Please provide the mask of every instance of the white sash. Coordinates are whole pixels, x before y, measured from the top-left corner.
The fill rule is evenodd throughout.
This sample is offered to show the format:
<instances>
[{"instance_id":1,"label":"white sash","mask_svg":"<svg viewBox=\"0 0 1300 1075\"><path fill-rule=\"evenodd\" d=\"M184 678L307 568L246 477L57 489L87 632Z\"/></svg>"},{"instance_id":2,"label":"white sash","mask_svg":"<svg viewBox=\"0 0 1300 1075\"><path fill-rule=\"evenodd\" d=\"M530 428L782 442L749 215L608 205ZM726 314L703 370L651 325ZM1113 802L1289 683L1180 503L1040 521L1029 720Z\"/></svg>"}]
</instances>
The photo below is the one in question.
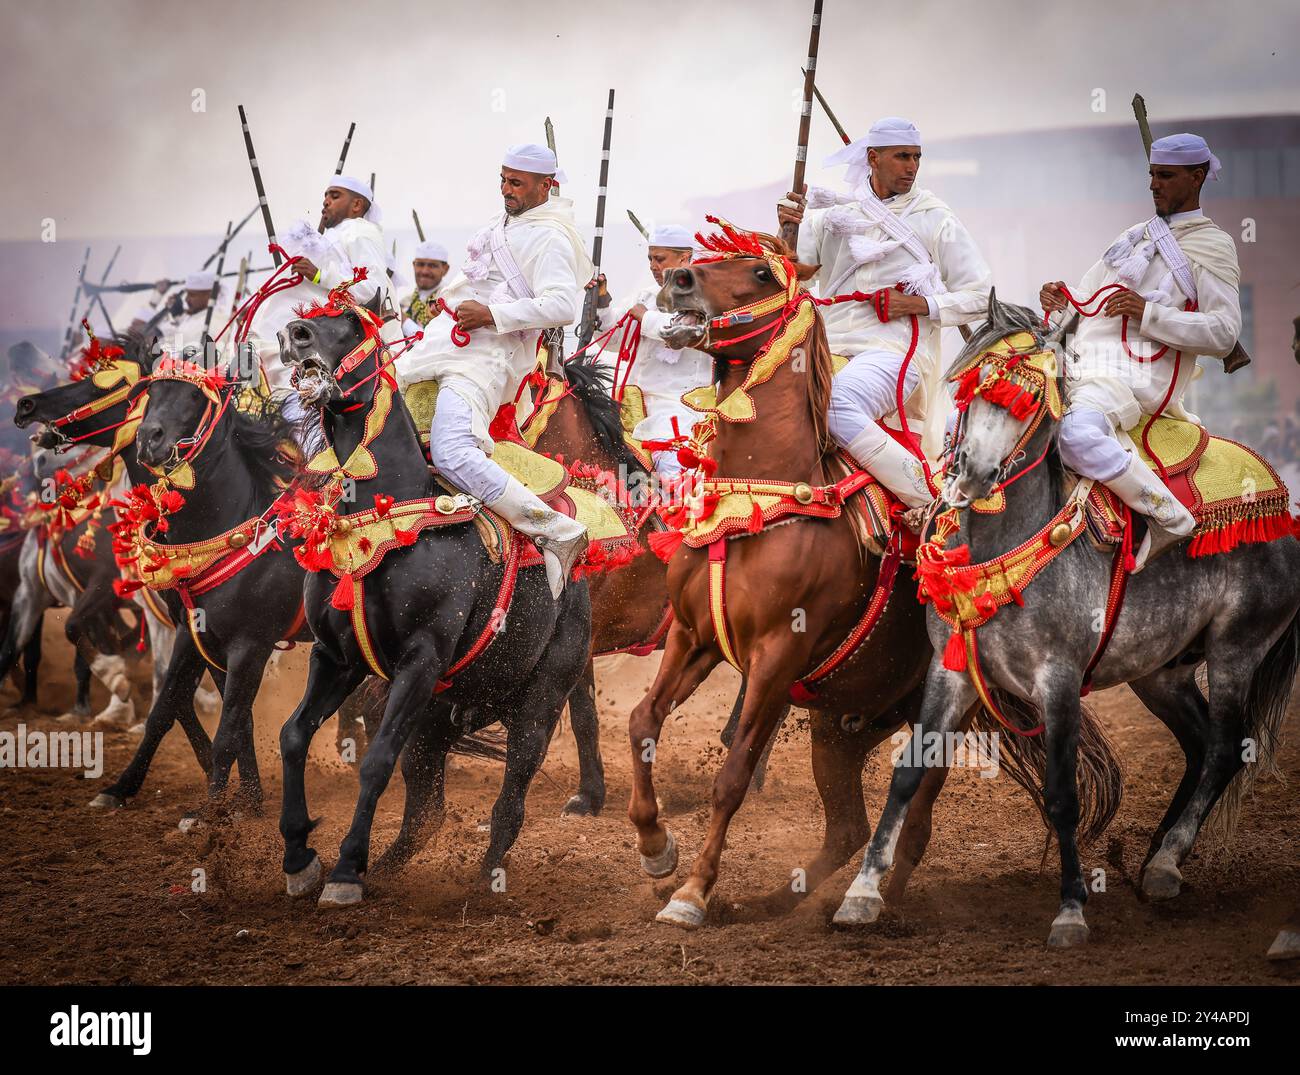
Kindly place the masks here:
<instances>
[{"instance_id":1,"label":"white sash","mask_svg":"<svg viewBox=\"0 0 1300 1075\"><path fill-rule=\"evenodd\" d=\"M856 188L853 199L815 188L822 201L829 193L834 204L847 205L856 203L867 221L855 220L849 214L831 213L827 218L828 231L860 236L871 226L880 227L893 241L883 244L850 240L848 245L854 262L829 285L828 292L835 295L861 266L878 260L894 248L901 246L917 261L917 267L904 273L901 282L908 293L922 295L940 294L946 290L937 266L928 251L906 219L922 203L919 197L901 214L896 214L883 204L867 182Z\"/></svg>"},{"instance_id":2,"label":"white sash","mask_svg":"<svg viewBox=\"0 0 1300 1075\"><path fill-rule=\"evenodd\" d=\"M1195 303L1197 302L1197 290L1194 277L1189 262L1165 220L1157 214L1147 224L1149 234L1185 296Z\"/></svg>"}]
</instances>

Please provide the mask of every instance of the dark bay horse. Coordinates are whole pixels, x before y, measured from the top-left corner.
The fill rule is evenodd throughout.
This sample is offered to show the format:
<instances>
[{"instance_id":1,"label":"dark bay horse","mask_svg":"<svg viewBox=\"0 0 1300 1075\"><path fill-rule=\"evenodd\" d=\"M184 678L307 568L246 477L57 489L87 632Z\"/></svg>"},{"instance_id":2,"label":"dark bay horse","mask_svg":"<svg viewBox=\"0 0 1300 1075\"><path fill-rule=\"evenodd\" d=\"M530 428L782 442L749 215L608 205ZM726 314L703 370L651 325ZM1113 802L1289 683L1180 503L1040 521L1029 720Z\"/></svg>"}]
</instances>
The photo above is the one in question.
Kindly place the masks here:
<instances>
[{"instance_id":1,"label":"dark bay horse","mask_svg":"<svg viewBox=\"0 0 1300 1075\"><path fill-rule=\"evenodd\" d=\"M726 235L715 240L720 256L669 271L659 298L660 308L679 311L669 344L694 346L714 354L718 419L706 447L717 474L704 487L718 496L737 488L755 502L735 540L711 540L700 548L682 544L669 563L667 583L676 615L658 677L629 720L635 786L628 814L636 827L643 867L653 876L667 876L676 868L676 841L659 819L651 771L662 724L724 658L733 660L747 681L738 731L714 784L711 816L705 847L657 920L692 929L701 924L716 882L728 824L744 799L755 765L796 687L837 651L864 617L880 576L882 558L867 552L852 519L859 506L826 490L846 473L825 426L833 366L821 319L800 285L816 268L794 263L781 240L725 227ZM922 684L928 660L924 611L909 592L892 595L863 644L800 701L810 712L814 774L827 816L823 846L806 870L807 892L844 864L870 835L860 777L869 751L921 712ZM930 767L923 811L908 832L905 874L895 883L898 895L929 840L929 808L947 775L945 767ZM1033 740L1016 739L1003 745L1003 767L1032 791L1042 762ZM787 489L785 525L768 525L749 482ZM1088 740L1097 760L1099 816L1109 819L1112 761L1100 736ZM775 910L788 909L803 897L790 887L768 899ZM819 517L799 514L799 506L817 503L829 506Z\"/></svg>"},{"instance_id":2,"label":"dark bay horse","mask_svg":"<svg viewBox=\"0 0 1300 1075\"><path fill-rule=\"evenodd\" d=\"M1049 933L1049 945L1068 946L1087 941L1083 909L1087 896L1077 841L1080 806L1077 785L1080 728L1090 718L1079 697L1099 640L1098 611L1107 607L1113 557L1070 537L1081 518L1071 506L1084 486L1065 475L1055 444L1067 386L1062 374L1065 325L1048 333L1032 310L998 303L991 295L987 321L965 347L953 370L966 370L981 391L970 400L944 492L946 503L961 510L999 490L1004 508L994 512L960 510L953 551L942 554L953 563L984 564L1022 546L1061 549L1017 596L978 628L978 657L951 668L953 631L932 604L929 614L930 657L921 725L928 734L956 728L978 701L972 668L991 686L1028 704L1044 723L1047 755L1045 804L1060 847L1060 908ZM1243 777L1271 769L1277 736L1300 659L1300 542L1290 535L1266 543L1244 544L1217 555L1190 557L1180 544L1130 578L1121 611L1090 683L1098 689L1125 683L1174 735L1185 756L1184 776L1152 838L1139 885L1148 899L1169 899L1179 894L1183 861L1220 797L1228 829L1239 805ZM881 904L879 889L925 773L917 766L899 765L877 831L836 916L838 924L859 925L875 921ZM1013 386L993 399L1028 395L1019 415L982 393L1000 380ZM1208 701L1195 680L1200 663L1208 664Z\"/></svg>"},{"instance_id":3,"label":"dark bay horse","mask_svg":"<svg viewBox=\"0 0 1300 1075\"><path fill-rule=\"evenodd\" d=\"M347 905L362 900L374 812L400 753L407 784L402 830L374 869L398 869L435 834L444 813L444 773L447 750L461 735L500 720L507 730L505 777L491 817L491 835L481 870L496 883L503 881L502 862L523 824L526 791L542 763L559 715L589 659L590 601L586 582L572 580L554 600L541 566L517 567L510 556L495 564L470 521L474 506L435 487L409 411L387 375L378 319L336 288L329 303L288 324L280 334L282 352L307 411L318 414L329 450L311 464L328 476L321 498L295 517L325 544L304 550L331 549L305 586L306 614L315 637L303 700L282 728L284 873L291 896L314 890L322 865L307 841L313 826L307 811L303 769L311 735L372 670L391 680L384 715L360 769L360 792L351 826L320 899L322 905ZM413 506L415 515L393 547L387 514ZM338 572L339 544L363 563Z\"/></svg>"}]
</instances>

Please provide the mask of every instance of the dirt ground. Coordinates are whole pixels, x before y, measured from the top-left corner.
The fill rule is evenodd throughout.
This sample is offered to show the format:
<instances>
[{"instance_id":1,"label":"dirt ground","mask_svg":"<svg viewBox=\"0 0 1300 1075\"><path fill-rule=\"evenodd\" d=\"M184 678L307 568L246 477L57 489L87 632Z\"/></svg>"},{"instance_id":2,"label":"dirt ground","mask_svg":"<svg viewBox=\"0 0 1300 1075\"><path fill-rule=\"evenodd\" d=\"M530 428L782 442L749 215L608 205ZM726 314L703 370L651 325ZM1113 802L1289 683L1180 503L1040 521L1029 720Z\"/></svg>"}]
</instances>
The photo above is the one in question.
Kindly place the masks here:
<instances>
[{"instance_id":1,"label":"dirt ground","mask_svg":"<svg viewBox=\"0 0 1300 1075\"><path fill-rule=\"evenodd\" d=\"M822 817L811 775L806 728L789 727L774 751L767 789L751 796L733 824L708 922L692 934L652 921L676 884L642 874L625 808L630 793L625 718L649 682L658 659L612 658L596 669L609 800L600 819L561 818L560 809L577 784L576 752L566 723L529 795L527 823L507 863L507 890L492 894L475 879L501 771L494 761L452 759L448 788L449 816L435 847L426 848L400 877L372 887L360 907L329 911L286 897L280 868L278 727L299 699L306 653L298 648L264 684L257 706L257 739L269 810L263 816L185 836L176 821L202 797L202 777L178 728L168 736L139 798L108 815L85 805L127 763L137 740L123 730L105 734L105 775L97 783L67 770L0 770L3 836L0 854L0 981L7 983L1097 983L1281 983L1300 980L1300 970L1268 963L1263 955L1300 892L1300 805L1292 785L1272 780L1259 785L1230 847L1201 846L1184 868L1185 891L1169 904L1142 903L1131 879L1182 770L1175 741L1124 688L1094 698L1126 766L1127 792L1119 817L1084 862L1106 870L1106 889L1088 900L1089 944L1062 952L1045 946L1059 888L1055 853L1040 873L1043 831L1026 796L1008 778L982 779L973 770L956 770L936 808L934 838L903 902L866 933L832 930L830 919L861 858L856 858L786 918L764 918L749 902L785 884L820 841ZM703 838L711 778L721 754L716 738L735 692L737 677L723 668L666 725L655 772L664 813L682 848L681 877ZM357 777L336 757L333 720L318 734L307 776L310 809L324 818L312 839L328 870L352 814ZM53 719L71 702L70 659L57 616L47 621L42 709L4 712L0 731L65 729ZM397 831L403 791L397 774L378 808L376 854ZM887 756L879 751L864 774L869 816L877 818L887 790ZM1290 708L1282 768L1300 779L1300 693ZM198 869L207 891L192 891Z\"/></svg>"}]
</instances>

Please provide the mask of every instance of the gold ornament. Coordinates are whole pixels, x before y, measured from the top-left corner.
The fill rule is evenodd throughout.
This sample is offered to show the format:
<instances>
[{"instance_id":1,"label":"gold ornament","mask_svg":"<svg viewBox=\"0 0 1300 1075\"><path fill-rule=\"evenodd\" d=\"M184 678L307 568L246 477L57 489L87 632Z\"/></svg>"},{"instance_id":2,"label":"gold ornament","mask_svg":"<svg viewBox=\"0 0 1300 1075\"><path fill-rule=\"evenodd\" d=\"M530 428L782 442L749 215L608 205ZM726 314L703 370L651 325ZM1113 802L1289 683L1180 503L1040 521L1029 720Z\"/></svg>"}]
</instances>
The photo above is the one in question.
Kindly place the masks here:
<instances>
[{"instance_id":1,"label":"gold ornament","mask_svg":"<svg viewBox=\"0 0 1300 1075\"><path fill-rule=\"evenodd\" d=\"M1061 522L1054 526L1050 532L1049 539L1052 545L1058 547L1064 545L1071 537L1073 530L1069 523Z\"/></svg>"},{"instance_id":2,"label":"gold ornament","mask_svg":"<svg viewBox=\"0 0 1300 1075\"><path fill-rule=\"evenodd\" d=\"M794 486L793 493L794 497L798 503L806 505L812 502L814 497L813 489L809 484L800 482Z\"/></svg>"}]
</instances>

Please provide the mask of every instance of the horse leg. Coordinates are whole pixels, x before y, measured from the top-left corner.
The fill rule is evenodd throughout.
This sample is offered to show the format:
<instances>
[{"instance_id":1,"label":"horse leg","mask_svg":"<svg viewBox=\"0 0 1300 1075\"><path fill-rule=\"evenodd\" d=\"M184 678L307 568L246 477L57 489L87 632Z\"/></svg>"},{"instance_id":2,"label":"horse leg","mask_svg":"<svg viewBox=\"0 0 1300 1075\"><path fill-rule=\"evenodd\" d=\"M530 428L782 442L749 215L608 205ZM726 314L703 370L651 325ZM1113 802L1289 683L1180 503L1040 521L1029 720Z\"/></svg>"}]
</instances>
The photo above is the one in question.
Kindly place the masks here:
<instances>
[{"instance_id":1,"label":"horse leg","mask_svg":"<svg viewBox=\"0 0 1300 1075\"><path fill-rule=\"evenodd\" d=\"M871 833L862 787L862 768L869 753L888 736L892 728L873 725L852 731L845 729L841 715L810 709L811 756L814 778L823 806L825 821L823 844L815 856L792 880L767 896L761 904L771 914L787 914L828 877L845 864L867 841Z\"/></svg>"},{"instance_id":2,"label":"horse leg","mask_svg":"<svg viewBox=\"0 0 1300 1075\"><path fill-rule=\"evenodd\" d=\"M503 864L505 856L518 837L525 817L525 801L528 788L542 764L563 703L563 698L554 700L548 711L545 700L538 709L538 702L521 703L515 710L515 716L504 718L508 729L505 770L500 791L492 809L489 845L480 868L480 876L494 884L504 875Z\"/></svg>"},{"instance_id":3,"label":"horse leg","mask_svg":"<svg viewBox=\"0 0 1300 1075\"><path fill-rule=\"evenodd\" d=\"M256 758L253 735L253 705L261 683L262 673L272 648L269 644L230 647L224 687L222 713L213 741L213 763L209 773L208 796L209 804L215 804L224 797L229 781L230 769L238 758L240 769L239 801L253 814L260 813L263 796Z\"/></svg>"},{"instance_id":4,"label":"horse leg","mask_svg":"<svg viewBox=\"0 0 1300 1075\"><path fill-rule=\"evenodd\" d=\"M912 802L927 774L921 751L908 749L896 764L885 806L858 873L849 887L832 921L839 926L860 926L870 924L878 918L883 903L879 883L890 868ZM945 734L958 728L976 699L975 689L966 675L945 669L937 655L931 662L927 675L919 727L922 735Z\"/></svg>"},{"instance_id":5,"label":"horse leg","mask_svg":"<svg viewBox=\"0 0 1300 1075\"><path fill-rule=\"evenodd\" d=\"M1215 645L1213 640L1208 654L1209 716L1204 744L1204 757L1196 783L1183 808L1161 840L1159 848L1146 865L1142 880L1142 892L1149 900L1173 899L1180 891L1182 878L1179 868L1188 854L1201 827L1232 780L1243 767L1242 746L1246 730L1245 702L1253 674L1264 658L1266 647L1260 648L1229 641L1221 636Z\"/></svg>"},{"instance_id":6,"label":"horse leg","mask_svg":"<svg viewBox=\"0 0 1300 1075\"><path fill-rule=\"evenodd\" d=\"M742 678L741 686L738 692L726 725L720 734L720 742L730 750L739 723L744 704L745 692L745 682ZM765 784L767 766L776 740L775 730L767 744L755 768L752 785L756 792L761 792ZM785 711L776 723L776 731L781 727L789 713L791 706L787 705Z\"/></svg>"},{"instance_id":7,"label":"horse leg","mask_svg":"<svg viewBox=\"0 0 1300 1075\"><path fill-rule=\"evenodd\" d=\"M305 766L311 739L325 719L332 715L365 677L365 671L339 662L318 642L312 646L307 680L301 702L280 730L280 746L282 758L283 793L280 829L285 846L283 865L287 891L290 896L301 896L313 889L321 871L319 859L308 843L310 833L317 823L308 816L305 787Z\"/></svg>"},{"instance_id":8,"label":"horse leg","mask_svg":"<svg viewBox=\"0 0 1300 1075\"><path fill-rule=\"evenodd\" d=\"M1060 908L1049 933L1048 944L1054 947L1068 947L1084 943L1089 935L1082 910L1087 898L1087 888L1083 879L1077 840L1077 829L1080 813L1077 784L1077 761L1080 717L1079 682L1082 677L1063 669L1054 673L1049 669L1040 684L1039 708L1044 715L1047 756L1044 802L1047 816L1056 833L1061 863Z\"/></svg>"},{"instance_id":9,"label":"horse leg","mask_svg":"<svg viewBox=\"0 0 1300 1075\"><path fill-rule=\"evenodd\" d=\"M83 717L89 716L91 712L90 697L92 674L89 662L85 658L79 650L75 650L73 667L76 690L74 703L71 713L76 716Z\"/></svg>"},{"instance_id":10,"label":"horse leg","mask_svg":"<svg viewBox=\"0 0 1300 1075\"><path fill-rule=\"evenodd\" d=\"M1129 685L1142 703L1167 726L1176 739L1185 756L1184 772L1174 795L1153 834L1139 873L1139 888L1145 878L1147 867L1158 851L1171 826L1186 808L1203 770L1206 740L1209 733L1209 705L1196 684L1194 666L1180 666L1173 669L1163 668Z\"/></svg>"},{"instance_id":11,"label":"horse leg","mask_svg":"<svg viewBox=\"0 0 1300 1075\"><path fill-rule=\"evenodd\" d=\"M400 759L406 795L401 829L393 842L371 868L370 877L398 872L438 834L444 820L446 759L450 746L462 732L449 718L450 706L435 701L432 708L441 712L432 712L418 723L407 742Z\"/></svg>"},{"instance_id":12,"label":"horse leg","mask_svg":"<svg viewBox=\"0 0 1300 1075\"><path fill-rule=\"evenodd\" d=\"M755 768L779 720L787 710L787 686L804 662L806 655L803 651L779 653L777 658L763 661L761 646L758 658L749 664L744 708L735 738L714 781L709 828L704 843L687 878L656 917L657 921L692 929L701 925L717 879L719 863L730 821L743 802Z\"/></svg>"},{"instance_id":13,"label":"horse leg","mask_svg":"<svg viewBox=\"0 0 1300 1075\"><path fill-rule=\"evenodd\" d=\"M37 699L38 671L42 656L42 631L38 629L23 651L23 666L24 674L22 690L17 706L35 706ZM86 699L79 715L86 715L89 711L88 693L89 685L89 670L86 668ZM77 703L74 707L74 712L82 704L81 683L78 677L78 688Z\"/></svg>"},{"instance_id":14,"label":"horse leg","mask_svg":"<svg viewBox=\"0 0 1300 1075\"><path fill-rule=\"evenodd\" d=\"M7 630L0 648L0 681L6 679L20 655L35 641L38 646L43 624L44 613L51 605L49 594L44 588L29 584L26 578L21 578L14 598ZM87 704L86 713L90 710Z\"/></svg>"},{"instance_id":15,"label":"horse leg","mask_svg":"<svg viewBox=\"0 0 1300 1075\"><path fill-rule=\"evenodd\" d=\"M670 631L659 671L650 689L630 715L628 728L632 756L633 786L627 815L638 832L638 846L642 868L652 877L664 877L674 872L677 865L676 843L669 829L658 822L658 806L653 783L652 770L661 728L672 709L689 697L722 658L715 649L694 649L687 630L676 621Z\"/></svg>"},{"instance_id":16,"label":"horse leg","mask_svg":"<svg viewBox=\"0 0 1300 1075\"><path fill-rule=\"evenodd\" d=\"M568 698L570 717L578 752L580 771L579 789L567 802L562 811L563 815L598 816L603 806L606 796L603 767L599 746L599 729L595 690L593 662L589 659L580 680Z\"/></svg>"},{"instance_id":17,"label":"horse leg","mask_svg":"<svg viewBox=\"0 0 1300 1075\"><path fill-rule=\"evenodd\" d=\"M147 717L142 740L128 766L110 787L96 796L89 804L93 807L120 807L139 791L158 746L179 715L201 767L206 774L211 765L211 749L206 734L196 720L187 725L183 713L187 710L192 721L192 694L206 666L189 637L179 638L168 666L163 689Z\"/></svg>"},{"instance_id":18,"label":"horse leg","mask_svg":"<svg viewBox=\"0 0 1300 1075\"><path fill-rule=\"evenodd\" d=\"M431 645L404 655L400 671L393 677L383 721L360 766L360 788L352 823L340 846L339 858L318 900L320 906L344 906L360 902L363 896L362 878L368 866L370 836L377 803L387 785L402 748L417 722L430 713L429 701L445 662L440 660L435 647ZM336 703L325 715L337 708Z\"/></svg>"}]
</instances>

